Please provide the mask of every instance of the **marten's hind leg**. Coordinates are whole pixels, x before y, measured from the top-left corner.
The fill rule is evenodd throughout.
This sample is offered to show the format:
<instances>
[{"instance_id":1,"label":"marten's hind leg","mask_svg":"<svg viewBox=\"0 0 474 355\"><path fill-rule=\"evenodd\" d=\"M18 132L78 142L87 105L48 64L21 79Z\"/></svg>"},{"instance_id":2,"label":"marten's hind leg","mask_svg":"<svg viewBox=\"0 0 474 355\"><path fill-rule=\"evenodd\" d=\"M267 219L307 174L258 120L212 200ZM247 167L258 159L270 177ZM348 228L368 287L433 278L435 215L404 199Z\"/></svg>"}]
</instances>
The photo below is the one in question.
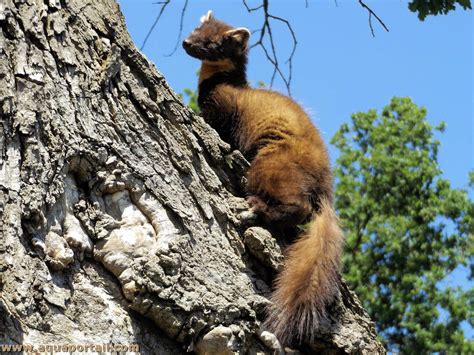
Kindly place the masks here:
<instances>
[{"instance_id":1,"label":"marten's hind leg","mask_svg":"<svg viewBox=\"0 0 474 355\"><path fill-rule=\"evenodd\" d=\"M301 162L295 162L293 157L299 157L300 150L293 152L290 148L285 146L285 148L278 149L266 154L259 154L252 163L247 173L247 191L249 195L248 201L255 213L259 214L263 218L265 222L271 225L288 226L294 226L305 223L308 219L313 211L313 207L311 203L312 190L311 178Z\"/></svg>"}]
</instances>

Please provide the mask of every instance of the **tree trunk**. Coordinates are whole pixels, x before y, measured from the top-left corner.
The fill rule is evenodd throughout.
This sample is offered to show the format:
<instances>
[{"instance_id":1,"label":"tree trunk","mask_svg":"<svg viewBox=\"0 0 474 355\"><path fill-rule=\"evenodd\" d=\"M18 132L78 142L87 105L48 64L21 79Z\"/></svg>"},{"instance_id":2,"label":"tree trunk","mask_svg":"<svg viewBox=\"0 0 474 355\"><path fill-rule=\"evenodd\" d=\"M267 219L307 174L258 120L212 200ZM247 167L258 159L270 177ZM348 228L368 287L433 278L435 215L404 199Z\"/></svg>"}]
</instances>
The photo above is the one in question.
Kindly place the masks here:
<instances>
[{"instance_id":1,"label":"tree trunk","mask_svg":"<svg viewBox=\"0 0 474 355\"><path fill-rule=\"evenodd\" d=\"M253 224L243 196L242 177L248 164L239 152L231 150L203 120L188 110L151 63L136 49L127 32L118 5L112 0L3 0L0 6L0 168L0 271L0 344L77 344L139 344L141 354L177 354L192 350L202 354L233 353L270 353L281 350L273 336L261 328L272 279L282 260L280 248L267 230ZM372 323L355 296L343 284L340 298L332 308L331 323L318 330L318 343L302 345L302 351L323 351L329 353L383 353Z\"/></svg>"}]
</instances>

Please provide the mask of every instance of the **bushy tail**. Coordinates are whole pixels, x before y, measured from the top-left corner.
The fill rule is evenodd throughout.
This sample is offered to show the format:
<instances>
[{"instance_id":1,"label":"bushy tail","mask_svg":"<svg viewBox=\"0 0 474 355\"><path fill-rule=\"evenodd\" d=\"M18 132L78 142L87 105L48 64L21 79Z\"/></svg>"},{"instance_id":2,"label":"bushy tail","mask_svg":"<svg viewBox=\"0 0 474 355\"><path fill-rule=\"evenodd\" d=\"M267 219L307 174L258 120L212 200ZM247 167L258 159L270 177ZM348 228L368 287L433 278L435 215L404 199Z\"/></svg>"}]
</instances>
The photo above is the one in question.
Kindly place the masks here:
<instances>
[{"instance_id":1,"label":"bushy tail","mask_svg":"<svg viewBox=\"0 0 474 355\"><path fill-rule=\"evenodd\" d=\"M312 341L315 330L325 316L325 306L333 301L339 291L339 264L343 241L343 234L338 224L338 220L329 201L324 200L321 204L321 208L319 212L310 223L307 231L303 234L288 248L284 268L276 281L276 288L271 298L272 304L269 309L269 315L266 325L284 345L295 339L300 342L304 339Z\"/></svg>"}]
</instances>

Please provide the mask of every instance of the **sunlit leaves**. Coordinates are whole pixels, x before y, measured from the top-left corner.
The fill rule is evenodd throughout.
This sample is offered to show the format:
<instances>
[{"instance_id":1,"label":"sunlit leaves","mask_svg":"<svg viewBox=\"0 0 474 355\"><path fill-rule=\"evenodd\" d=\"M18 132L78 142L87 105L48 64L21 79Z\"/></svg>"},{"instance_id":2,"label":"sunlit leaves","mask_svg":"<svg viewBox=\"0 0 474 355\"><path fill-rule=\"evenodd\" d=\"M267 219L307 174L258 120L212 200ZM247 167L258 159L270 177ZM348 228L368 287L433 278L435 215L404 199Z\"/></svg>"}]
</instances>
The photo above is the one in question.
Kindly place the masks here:
<instances>
[{"instance_id":1,"label":"sunlit leaves","mask_svg":"<svg viewBox=\"0 0 474 355\"><path fill-rule=\"evenodd\" d=\"M471 0L429 0L431 1L423 0L412 0L408 6L411 11L418 13L418 18L423 21L427 16L432 15L446 14L451 11L456 9L456 6L461 7L465 10L467 9L471 9Z\"/></svg>"},{"instance_id":2,"label":"sunlit leaves","mask_svg":"<svg viewBox=\"0 0 474 355\"><path fill-rule=\"evenodd\" d=\"M379 113L375 110L353 114L351 125L343 124L331 142L341 151L334 171L336 179L336 206L343 223L347 240L344 262L345 276L354 287L375 321L388 346L403 353L426 352L446 350L456 353L474 349L473 344L464 338L460 325L462 321L468 319L469 303L467 299L469 292L439 285L458 265L467 265L471 262L474 225L474 205L465 191L452 189L449 182L441 177L441 171L437 163L439 142L434 138L434 133L444 131L444 123L434 127L426 120L427 110L416 105L408 98L395 98ZM470 179L474 183L474 173Z\"/></svg>"}]
</instances>

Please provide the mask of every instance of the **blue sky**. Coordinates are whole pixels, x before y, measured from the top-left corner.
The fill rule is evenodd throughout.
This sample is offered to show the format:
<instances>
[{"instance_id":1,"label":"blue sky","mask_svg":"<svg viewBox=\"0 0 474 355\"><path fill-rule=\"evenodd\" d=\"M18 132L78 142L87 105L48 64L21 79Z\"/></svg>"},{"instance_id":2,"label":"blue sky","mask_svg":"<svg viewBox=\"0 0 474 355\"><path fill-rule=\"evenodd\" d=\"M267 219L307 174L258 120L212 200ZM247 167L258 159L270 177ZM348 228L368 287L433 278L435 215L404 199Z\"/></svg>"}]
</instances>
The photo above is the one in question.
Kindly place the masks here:
<instances>
[{"instance_id":1,"label":"blue sky","mask_svg":"<svg viewBox=\"0 0 474 355\"><path fill-rule=\"evenodd\" d=\"M367 12L354 0L326 1L310 1L307 9L304 0L270 0L270 12L290 21L299 41L293 65L292 95L309 113L328 142L342 123L349 121L351 113L375 108L381 109L388 104L392 96L410 96L416 104L427 107L429 121L436 124L444 120L447 124L446 132L438 136L441 142L439 161L444 177L450 180L454 187L467 189L468 171L474 169L473 23L472 12L458 10L445 16L430 17L421 23L415 14L407 10L407 0L365 1L381 17L391 32L385 32L374 20L375 38L370 33ZM154 63L176 92L182 92L184 88L196 88L199 62L187 56L180 46L172 56L167 56L173 49L177 40L181 9L185 1L172 0L144 48L144 54ZM187 35L198 24L200 16L212 9L216 17L238 27L244 26L252 30L260 28L262 21L261 12L247 13L241 0L194 1L190 0L184 19L183 36ZM129 31L137 45L141 45L160 8L153 0L120 0ZM270 82L273 67L265 58L260 48L251 50L248 71L248 80ZM281 63L285 61L291 50L291 37L282 24L274 23L273 27ZM460 284L466 287L466 269L459 269L446 280L446 284ZM285 92L284 83L277 81L274 88ZM330 147L331 161L337 157L337 149ZM261 1L249 1L249 5L258 5Z\"/></svg>"}]
</instances>

